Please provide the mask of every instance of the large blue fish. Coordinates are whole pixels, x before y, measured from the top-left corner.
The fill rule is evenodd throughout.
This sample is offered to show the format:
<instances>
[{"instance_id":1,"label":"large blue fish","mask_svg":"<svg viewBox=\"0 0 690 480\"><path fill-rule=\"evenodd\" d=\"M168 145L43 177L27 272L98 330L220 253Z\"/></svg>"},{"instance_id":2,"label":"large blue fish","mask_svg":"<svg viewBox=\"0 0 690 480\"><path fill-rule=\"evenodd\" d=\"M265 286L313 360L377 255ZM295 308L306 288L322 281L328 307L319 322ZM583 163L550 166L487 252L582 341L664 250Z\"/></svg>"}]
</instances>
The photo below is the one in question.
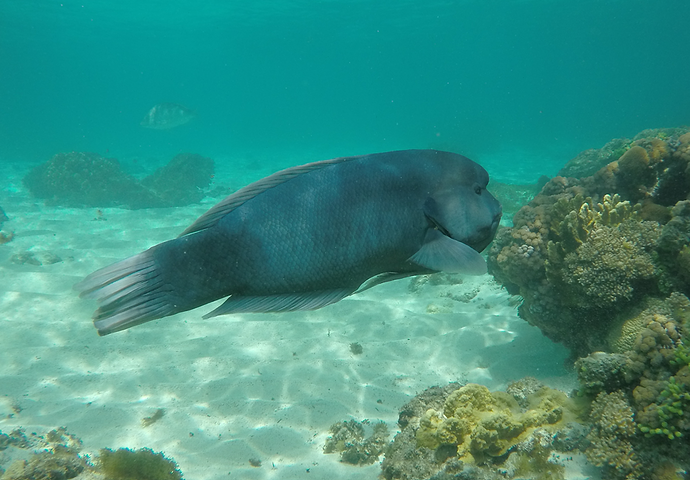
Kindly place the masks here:
<instances>
[{"instance_id":1,"label":"large blue fish","mask_svg":"<svg viewBox=\"0 0 690 480\"><path fill-rule=\"evenodd\" d=\"M413 275L442 271L483 274L487 266L479 253L493 240L501 215L501 204L485 189L490 178L482 167L462 155L432 150L407 150L327 160L289 168L246 186L211 208L175 239L158 244L141 253L92 273L76 286L83 297L98 299L100 306L92 318L100 336L201 306L224 297L230 297L205 317L242 312L273 312L318 309L382 282Z\"/></svg>"}]
</instances>

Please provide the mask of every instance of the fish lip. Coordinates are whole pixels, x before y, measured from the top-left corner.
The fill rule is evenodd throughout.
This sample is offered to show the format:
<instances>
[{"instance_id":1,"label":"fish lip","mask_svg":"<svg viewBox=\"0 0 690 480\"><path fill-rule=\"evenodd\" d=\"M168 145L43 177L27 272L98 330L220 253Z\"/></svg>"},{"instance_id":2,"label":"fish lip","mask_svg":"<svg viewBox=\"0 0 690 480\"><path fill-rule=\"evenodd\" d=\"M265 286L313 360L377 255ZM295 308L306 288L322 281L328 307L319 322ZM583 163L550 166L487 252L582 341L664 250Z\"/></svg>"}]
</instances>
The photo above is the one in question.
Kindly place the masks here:
<instances>
[{"instance_id":1,"label":"fish lip","mask_svg":"<svg viewBox=\"0 0 690 480\"><path fill-rule=\"evenodd\" d=\"M477 241L468 238L464 239L456 238L448 231L440 225L433 221L433 227L445 236L468 246L479 252L483 251L493 240L495 236L500 220L500 216L494 220L490 226L486 226L478 230L477 233L482 232L480 233L486 232L486 235L481 235L481 239Z\"/></svg>"},{"instance_id":2,"label":"fish lip","mask_svg":"<svg viewBox=\"0 0 690 480\"><path fill-rule=\"evenodd\" d=\"M502 210L498 212L498 213L494 218L494 219L492 223L492 228L496 230L500 224L500 222L502 218Z\"/></svg>"},{"instance_id":3,"label":"fish lip","mask_svg":"<svg viewBox=\"0 0 690 480\"><path fill-rule=\"evenodd\" d=\"M486 234L481 236L481 240L472 243L468 242L463 242L479 252L483 252L494 239L498 229L502 216L502 212L499 212L494 218L491 224L477 231L482 233L486 232Z\"/></svg>"},{"instance_id":4,"label":"fish lip","mask_svg":"<svg viewBox=\"0 0 690 480\"><path fill-rule=\"evenodd\" d=\"M471 238L461 239L454 237L451 233L435 220L432 216L426 215L427 219L431 223L431 227L437 230L444 235L454 240L469 246L478 252L482 252L494 239L502 217L502 206L499 205L498 211L495 215L490 225L478 229L476 233L482 233L480 240L474 242ZM486 235L482 234L486 231Z\"/></svg>"}]
</instances>

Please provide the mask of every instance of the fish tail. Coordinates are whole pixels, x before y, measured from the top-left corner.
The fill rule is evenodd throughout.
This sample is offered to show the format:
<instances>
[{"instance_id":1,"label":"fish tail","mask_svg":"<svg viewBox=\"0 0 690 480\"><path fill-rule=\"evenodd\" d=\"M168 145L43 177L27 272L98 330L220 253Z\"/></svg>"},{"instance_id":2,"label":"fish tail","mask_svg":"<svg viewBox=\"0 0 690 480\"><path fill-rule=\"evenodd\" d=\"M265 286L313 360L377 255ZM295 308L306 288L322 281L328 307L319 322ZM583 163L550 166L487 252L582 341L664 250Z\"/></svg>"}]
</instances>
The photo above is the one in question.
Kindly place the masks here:
<instances>
[{"instance_id":1,"label":"fish tail","mask_svg":"<svg viewBox=\"0 0 690 480\"><path fill-rule=\"evenodd\" d=\"M153 248L141 253L96 271L74 286L75 290L80 291L80 297L97 300L100 305L93 316L94 325L101 336L119 331L175 313L179 311L170 300L172 288L163 282L161 273L153 255Z\"/></svg>"}]
</instances>

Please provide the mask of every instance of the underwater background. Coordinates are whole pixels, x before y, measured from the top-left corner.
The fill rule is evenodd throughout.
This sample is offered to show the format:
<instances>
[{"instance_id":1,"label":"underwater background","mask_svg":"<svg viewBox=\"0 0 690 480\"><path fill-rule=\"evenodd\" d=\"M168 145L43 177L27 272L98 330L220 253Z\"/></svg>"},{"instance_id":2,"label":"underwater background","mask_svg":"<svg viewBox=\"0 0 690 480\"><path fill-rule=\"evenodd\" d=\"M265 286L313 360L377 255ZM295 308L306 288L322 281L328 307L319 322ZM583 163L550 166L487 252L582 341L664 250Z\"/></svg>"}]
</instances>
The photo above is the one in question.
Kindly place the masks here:
<instances>
[{"instance_id":1,"label":"underwater background","mask_svg":"<svg viewBox=\"0 0 690 480\"><path fill-rule=\"evenodd\" d=\"M124 479L270 479L427 480L433 478L687 480L690 469L690 99L690 2L679 0L516 0L140 1L0 0L0 480L39 478ZM486 255L490 275L471 277L443 273L390 282L317 311L229 315L201 320L211 305L100 338L91 321L95 303L78 297L72 286L96 270L172 238L228 194L279 169L328 158L413 148L450 150L483 164L492 178L488 188L503 204L502 227Z\"/></svg>"},{"instance_id":2,"label":"underwater background","mask_svg":"<svg viewBox=\"0 0 690 480\"><path fill-rule=\"evenodd\" d=\"M296 1L218 2L157 1L135 2L26 0L0 3L0 158L38 162L62 151L91 151L121 159L137 157L143 163L187 150L207 156L253 156L278 167L288 166L282 158L297 153L307 160L406 148L440 148L464 154L487 165L497 178L520 163L534 163L523 174L531 180L537 173L554 174L564 162L586 148L597 148L613 137L630 136L645 128L687 124L690 101L687 91L690 65L685 60L690 39L687 23L690 7L684 0L544 1ZM142 129L138 123L153 105L173 101L198 112L197 120L184 128L161 132Z\"/></svg>"}]
</instances>

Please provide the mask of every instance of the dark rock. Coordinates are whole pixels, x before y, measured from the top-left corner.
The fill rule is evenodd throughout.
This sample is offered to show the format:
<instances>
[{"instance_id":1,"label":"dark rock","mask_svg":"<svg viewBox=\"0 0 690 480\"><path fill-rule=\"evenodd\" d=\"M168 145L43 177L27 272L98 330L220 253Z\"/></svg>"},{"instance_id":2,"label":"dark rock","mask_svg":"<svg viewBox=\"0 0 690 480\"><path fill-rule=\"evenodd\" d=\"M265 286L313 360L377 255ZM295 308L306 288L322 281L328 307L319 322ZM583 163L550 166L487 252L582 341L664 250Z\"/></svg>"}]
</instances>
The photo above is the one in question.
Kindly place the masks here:
<instances>
[{"instance_id":1,"label":"dark rock","mask_svg":"<svg viewBox=\"0 0 690 480\"><path fill-rule=\"evenodd\" d=\"M182 206L199 202L204 196L204 189L209 186L214 174L214 163L212 159L195 154L184 153L176 156L168 164L142 180L141 184L151 190L159 199L162 205L169 206Z\"/></svg>"},{"instance_id":2,"label":"dark rock","mask_svg":"<svg viewBox=\"0 0 690 480\"><path fill-rule=\"evenodd\" d=\"M30 171L23 179L24 184L33 196L46 200L46 203L74 207L105 207L124 206L139 207L152 206L155 198L132 177L123 172L116 159L102 157L96 153L80 152L58 153L52 159Z\"/></svg>"},{"instance_id":3,"label":"dark rock","mask_svg":"<svg viewBox=\"0 0 690 480\"><path fill-rule=\"evenodd\" d=\"M52 159L30 171L24 178L24 184L33 196L46 200L47 204L75 207L111 207L144 208L181 206L199 202L204 196L203 188L208 187L213 176L214 165L211 159L192 154L179 154L167 165L161 168L141 182L124 172L117 160L103 157L95 153L72 152L56 154Z\"/></svg>"}]
</instances>

